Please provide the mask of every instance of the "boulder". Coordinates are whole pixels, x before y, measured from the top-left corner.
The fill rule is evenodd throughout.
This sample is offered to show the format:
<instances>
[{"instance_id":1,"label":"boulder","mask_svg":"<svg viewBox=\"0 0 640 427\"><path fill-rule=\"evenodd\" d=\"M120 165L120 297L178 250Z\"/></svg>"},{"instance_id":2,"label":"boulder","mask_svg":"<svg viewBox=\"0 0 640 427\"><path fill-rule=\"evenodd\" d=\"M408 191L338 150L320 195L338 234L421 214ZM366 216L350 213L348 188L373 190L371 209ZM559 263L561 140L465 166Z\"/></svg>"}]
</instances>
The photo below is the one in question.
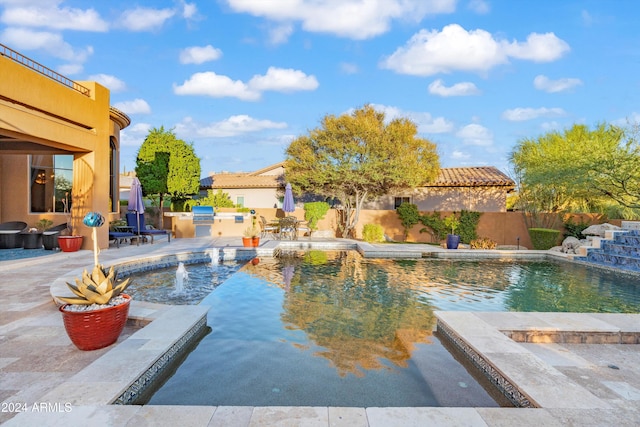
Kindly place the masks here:
<instances>
[{"instance_id":1,"label":"boulder","mask_svg":"<svg viewBox=\"0 0 640 427\"><path fill-rule=\"evenodd\" d=\"M562 252L567 253L575 253L577 252L577 248L581 246L580 240L572 236L568 236L570 237L565 238L563 242L562 243Z\"/></svg>"},{"instance_id":2,"label":"boulder","mask_svg":"<svg viewBox=\"0 0 640 427\"><path fill-rule=\"evenodd\" d=\"M582 233L584 235L593 235L603 237L605 236L605 231L610 230L620 230L621 228L612 224L606 223L600 224L592 225L583 230Z\"/></svg>"}]
</instances>

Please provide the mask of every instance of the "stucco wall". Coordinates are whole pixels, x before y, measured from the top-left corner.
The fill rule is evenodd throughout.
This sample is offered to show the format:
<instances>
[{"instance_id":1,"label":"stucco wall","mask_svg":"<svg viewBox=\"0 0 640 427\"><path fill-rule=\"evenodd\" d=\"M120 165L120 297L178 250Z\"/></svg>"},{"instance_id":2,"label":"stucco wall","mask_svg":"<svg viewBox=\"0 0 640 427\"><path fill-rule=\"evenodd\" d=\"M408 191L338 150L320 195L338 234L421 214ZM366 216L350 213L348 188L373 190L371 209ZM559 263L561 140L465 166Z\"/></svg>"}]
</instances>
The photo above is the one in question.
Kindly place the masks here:
<instances>
[{"instance_id":1,"label":"stucco wall","mask_svg":"<svg viewBox=\"0 0 640 427\"><path fill-rule=\"evenodd\" d=\"M506 201L507 193L505 189L501 187L445 187L441 188L422 188L382 197L375 201L364 204L366 209L374 209L389 210L394 208L394 197L410 197L411 202L417 205L419 210L424 211L456 211L465 210L485 212L506 212Z\"/></svg>"}]
</instances>

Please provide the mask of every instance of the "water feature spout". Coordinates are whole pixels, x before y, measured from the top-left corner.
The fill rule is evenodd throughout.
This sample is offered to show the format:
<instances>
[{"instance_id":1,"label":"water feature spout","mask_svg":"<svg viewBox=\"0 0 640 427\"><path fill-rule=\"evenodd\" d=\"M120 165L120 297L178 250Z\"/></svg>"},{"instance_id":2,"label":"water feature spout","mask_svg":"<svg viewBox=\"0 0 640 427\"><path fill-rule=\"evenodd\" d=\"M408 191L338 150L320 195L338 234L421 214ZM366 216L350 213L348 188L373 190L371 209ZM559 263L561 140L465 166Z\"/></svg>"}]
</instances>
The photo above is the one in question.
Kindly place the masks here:
<instances>
[{"instance_id":1,"label":"water feature spout","mask_svg":"<svg viewBox=\"0 0 640 427\"><path fill-rule=\"evenodd\" d=\"M176 273L176 277L175 292L179 293L183 292L184 288L184 284L185 280L188 280L188 273L184 266L184 263L180 262L177 269Z\"/></svg>"},{"instance_id":2,"label":"water feature spout","mask_svg":"<svg viewBox=\"0 0 640 427\"><path fill-rule=\"evenodd\" d=\"M220 249L215 247L211 249L211 255L210 253L211 259L211 266L214 268L218 267L217 266L220 262L221 261L220 256Z\"/></svg>"}]
</instances>

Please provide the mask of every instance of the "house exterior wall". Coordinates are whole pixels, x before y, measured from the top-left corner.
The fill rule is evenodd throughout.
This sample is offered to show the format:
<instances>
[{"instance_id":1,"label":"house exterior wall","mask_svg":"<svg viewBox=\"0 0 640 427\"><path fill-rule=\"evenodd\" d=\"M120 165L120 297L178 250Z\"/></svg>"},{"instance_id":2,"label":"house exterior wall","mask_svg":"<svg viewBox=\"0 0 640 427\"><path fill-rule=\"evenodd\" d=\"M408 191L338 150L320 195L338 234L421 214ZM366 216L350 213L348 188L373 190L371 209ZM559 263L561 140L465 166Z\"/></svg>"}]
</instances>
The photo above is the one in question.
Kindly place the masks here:
<instances>
[{"instance_id":1,"label":"house exterior wall","mask_svg":"<svg viewBox=\"0 0 640 427\"><path fill-rule=\"evenodd\" d=\"M108 89L94 82L77 82L90 90L90 96L86 96L4 56L0 56L0 118L0 134L24 142L28 145L13 144L9 150L10 142L0 142L0 189L0 221L24 221L31 225L44 218L50 219L55 224L67 222L66 216L61 213L31 213L29 201L29 154L73 154L73 219L74 233L85 236L83 248L91 248L91 230L82 224L82 219L87 212L94 211L102 213L108 221L117 218L118 212L112 212L109 201L110 177L110 137L114 136L118 150L121 124L112 120L110 113L110 94ZM99 227L98 232L98 243L101 248L108 247L108 227Z\"/></svg>"},{"instance_id":2,"label":"house exterior wall","mask_svg":"<svg viewBox=\"0 0 640 427\"><path fill-rule=\"evenodd\" d=\"M222 189L223 193L227 193L235 205L239 197L244 197L244 207L251 208L279 208L283 205L281 200L282 195L278 196L278 190L274 188L235 188L231 189ZM218 192L215 188L214 192Z\"/></svg>"},{"instance_id":3,"label":"house exterior wall","mask_svg":"<svg viewBox=\"0 0 640 427\"><path fill-rule=\"evenodd\" d=\"M506 212L507 190L501 187L431 187L429 188L418 188L414 190L384 196L374 201L364 204L365 209L371 209L390 210L394 209L394 198L399 197L410 197L411 203L415 203L420 211L455 211L466 210L484 212Z\"/></svg>"}]
</instances>

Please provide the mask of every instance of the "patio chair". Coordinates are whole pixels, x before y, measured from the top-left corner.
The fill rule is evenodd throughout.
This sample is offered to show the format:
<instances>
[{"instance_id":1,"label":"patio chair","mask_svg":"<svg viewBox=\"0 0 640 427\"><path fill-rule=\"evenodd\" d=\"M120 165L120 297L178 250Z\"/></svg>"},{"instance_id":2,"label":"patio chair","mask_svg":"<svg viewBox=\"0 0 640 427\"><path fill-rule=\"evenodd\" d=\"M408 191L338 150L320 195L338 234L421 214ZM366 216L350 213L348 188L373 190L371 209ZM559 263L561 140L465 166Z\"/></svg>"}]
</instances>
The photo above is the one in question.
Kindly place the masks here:
<instances>
[{"instance_id":1,"label":"patio chair","mask_svg":"<svg viewBox=\"0 0 640 427\"><path fill-rule=\"evenodd\" d=\"M265 238L270 235L273 237L277 234L279 230L278 226L269 224L264 216L260 216L261 236L261 238Z\"/></svg>"},{"instance_id":2,"label":"patio chair","mask_svg":"<svg viewBox=\"0 0 640 427\"><path fill-rule=\"evenodd\" d=\"M19 221L12 221L10 222L0 223L0 249L8 249L21 248L23 244L23 239L20 233L27 228L27 223Z\"/></svg>"},{"instance_id":3,"label":"patio chair","mask_svg":"<svg viewBox=\"0 0 640 427\"><path fill-rule=\"evenodd\" d=\"M58 237L63 230L67 229L67 223L64 223L51 227L43 231L42 236L42 242L45 250L53 250L59 248Z\"/></svg>"},{"instance_id":4,"label":"patio chair","mask_svg":"<svg viewBox=\"0 0 640 427\"><path fill-rule=\"evenodd\" d=\"M171 238L171 233L166 230L162 229L153 229L148 228L145 224L145 220L144 215L130 212L126 214L127 225L132 228L132 233L138 235L151 238L151 244L153 244L154 236L163 235L167 236L169 243Z\"/></svg>"},{"instance_id":5,"label":"patio chair","mask_svg":"<svg viewBox=\"0 0 640 427\"><path fill-rule=\"evenodd\" d=\"M280 220L279 228L279 232L278 234L280 239L284 239L295 240L297 239L296 228L297 218L289 216L291 217L286 217Z\"/></svg>"},{"instance_id":6,"label":"patio chair","mask_svg":"<svg viewBox=\"0 0 640 427\"><path fill-rule=\"evenodd\" d=\"M298 221L296 224L296 231L297 231L296 235L300 234L305 235L307 232L309 235L309 240L311 237L311 231L312 231L308 225L308 222L304 221Z\"/></svg>"}]
</instances>

